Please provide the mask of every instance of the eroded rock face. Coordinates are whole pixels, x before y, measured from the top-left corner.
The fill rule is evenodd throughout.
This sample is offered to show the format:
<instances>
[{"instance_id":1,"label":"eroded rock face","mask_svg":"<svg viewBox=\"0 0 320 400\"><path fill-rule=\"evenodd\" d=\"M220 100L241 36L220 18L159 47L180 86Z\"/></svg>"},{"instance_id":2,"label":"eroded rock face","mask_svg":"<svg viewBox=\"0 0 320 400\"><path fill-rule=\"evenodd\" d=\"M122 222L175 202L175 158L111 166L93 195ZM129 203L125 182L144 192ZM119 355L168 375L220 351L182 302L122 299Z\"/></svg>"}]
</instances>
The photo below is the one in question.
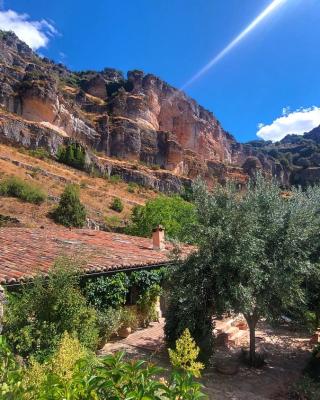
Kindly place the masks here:
<instances>
[{"instance_id":1,"label":"eroded rock face","mask_svg":"<svg viewBox=\"0 0 320 400\"><path fill-rule=\"evenodd\" d=\"M1 140L8 140L28 146L33 146L37 143L44 143L51 153L55 153L58 144L70 140L75 140L86 146L89 151L94 149L104 153L106 157L113 157L133 163L142 163L154 168L161 168L161 173L157 171L151 172L154 178L151 186L164 188L180 186L175 181L201 176L209 182L224 182L231 179L243 184L249 175L240 168L251 154L247 154L231 135L225 132L213 114L206 110L184 94L153 75L137 71L128 72L127 79L118 71L112 69L74 73L60 64L56 64L47 59L41 59L12 33L1 33L0 38L0 105L4 110L17 116L16 122L8 117L9 124L5 124L6 114L1 115ZM161 179L171 183L160 183ZM170 170L170 179L166 174Z\"/></svg>"}]
</instances>

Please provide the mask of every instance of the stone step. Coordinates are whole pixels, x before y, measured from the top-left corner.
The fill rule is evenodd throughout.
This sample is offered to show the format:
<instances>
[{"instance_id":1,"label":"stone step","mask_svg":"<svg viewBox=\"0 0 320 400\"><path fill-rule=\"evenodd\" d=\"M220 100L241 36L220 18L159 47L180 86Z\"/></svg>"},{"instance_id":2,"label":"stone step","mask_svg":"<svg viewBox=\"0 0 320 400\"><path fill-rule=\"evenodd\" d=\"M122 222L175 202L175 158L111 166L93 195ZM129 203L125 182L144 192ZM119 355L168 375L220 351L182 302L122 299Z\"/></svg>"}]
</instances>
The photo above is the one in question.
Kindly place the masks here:
<instances>
[{"instance_id":1,"label":"stone step","mask_svg":"<svg viewBox=\"0 0 320 400\"><path fill-rule=\"evenodd\" d=\"M236 332L228 337L228 347L239 346L241 345L243 340L247 337L247 332L243 330L238 330L238 332Z\"/></svg>"},{"instance_id":2,"label":"stone step","mask_svg":"<svg viewBox=\"0 0 320 400\"><path fill-rule=\"evenodd\" d=\"M236 326L232 326L228 328L225 332L227 334L229 335L227 336L231 336L239 332L239 328L235 327Z\"/></svg>"},{"instance_id":3,"label":"stone step","mask_svg":"<svg viewBox=\"0 0 320 400\"><path fill-rule=\"evenodd\" d=\"M230 319L222 320L216 320L214 321L215 325L215 327L214 331L217 333L225 332L226 331L231 327L232 327L235 322L235 319L231 318Z\"/></svg>"}]
</instances>

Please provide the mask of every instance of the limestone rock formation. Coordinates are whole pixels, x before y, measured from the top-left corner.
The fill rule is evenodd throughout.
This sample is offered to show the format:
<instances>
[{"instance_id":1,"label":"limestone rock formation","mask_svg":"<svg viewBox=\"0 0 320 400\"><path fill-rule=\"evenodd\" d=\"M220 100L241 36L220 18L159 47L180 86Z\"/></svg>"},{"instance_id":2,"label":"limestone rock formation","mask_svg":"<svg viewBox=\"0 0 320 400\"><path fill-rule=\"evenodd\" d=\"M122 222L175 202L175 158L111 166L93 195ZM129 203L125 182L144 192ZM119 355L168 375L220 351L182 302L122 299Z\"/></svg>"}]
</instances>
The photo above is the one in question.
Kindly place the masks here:
<instances>
[{"instance_id":1,"label":"limestone rock formation","mask_svg":"<svg viewBox=\"0 0 320 400\"><path fill-rule=\"evenodd\" d=\"M214 115L184 93L174 88L155 76L141 71L129 71L126 79L120 71L108 68L101 71L72 72L62 65L38 56L12 32L0 32L0 136L0 140L28 147L46 147L52 155L56 154L61 145L69 141L77 141L88 149L88 163L94 163L99 170L103 170L105 165L112 165L114 159L122 160L135 166L129 173L127 169L118 172L129 180L139 180L138 173L139 168L144 175L148 169L148 184L161 190L178 190L197 176L202 176L209 184L223 183L231 179L242 185L259 169L278 176L284 184L287 179L284 168L267 155L260 153L253 147L240 144L224 129ZM100 158L94 157L94 152L100 152ZM256 158L256 164L252 164L252 157Z\"/></svg>"}]
</instances>

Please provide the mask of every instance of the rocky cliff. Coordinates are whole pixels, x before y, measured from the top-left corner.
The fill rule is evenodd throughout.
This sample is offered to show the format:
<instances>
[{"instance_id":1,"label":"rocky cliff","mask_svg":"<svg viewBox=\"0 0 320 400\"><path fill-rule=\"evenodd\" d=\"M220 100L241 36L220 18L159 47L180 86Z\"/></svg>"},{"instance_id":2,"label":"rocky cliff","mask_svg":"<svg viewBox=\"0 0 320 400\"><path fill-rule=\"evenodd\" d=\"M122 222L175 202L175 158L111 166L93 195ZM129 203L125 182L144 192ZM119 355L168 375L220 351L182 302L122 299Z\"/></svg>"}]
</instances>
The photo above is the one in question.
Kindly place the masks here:
<instances>
[{"instance_id":1,"label":"rocky cliff","mask_svg":"<svg viewBox=\"0 0 320 400\"><path fill-rule=\"evenodd\" d=\"M267 154L259 152L254 146L241 145L223 128L213 114L202 107L182 92L172 87L155 76L138 71L129 71L126 78L121 72L108 68L100 72L92 71L72 72L62 65L38 56L12 32L0 32L0 141L33 148L44 147L55 157L60 146L71 141L77 141L87 148L87 163L93 165L102 172L121 174L127 180L138 181L165 191L176 191L199 175L211 183L233 180L243 185L257 169L263 169L266 173L275 174L285 185L288 180L286 169ZM115 159L125 161L128 167L122 170Z\"/></svg>"}]
</instances>

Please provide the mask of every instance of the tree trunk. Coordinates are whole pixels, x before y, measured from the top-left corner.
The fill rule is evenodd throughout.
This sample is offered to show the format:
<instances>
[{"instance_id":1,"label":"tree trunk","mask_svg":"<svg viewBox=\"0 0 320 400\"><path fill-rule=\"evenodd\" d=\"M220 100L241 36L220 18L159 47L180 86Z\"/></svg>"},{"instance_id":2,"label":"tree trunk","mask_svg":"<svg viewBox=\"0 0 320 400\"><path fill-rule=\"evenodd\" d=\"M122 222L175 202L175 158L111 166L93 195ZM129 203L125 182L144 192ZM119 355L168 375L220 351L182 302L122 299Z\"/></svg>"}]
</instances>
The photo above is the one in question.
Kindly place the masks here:
<instances>
[{"instance_id":1,"label":"tree trunk","mask_svg":"<svg viewBox=\"0 0 320 400\"><path fill-rule=\"evenodd\" d=\"M251 366L255 366L256 364L256 354L255 337L255 333L256 325L258 321L258 317L255 311L253 314L245 314L245 318L249 327L250 335L250 344L249 361Z\"/></svg>"},{"instance_id":2,"label":"tree trunk","mask_svg":"<svg viewBox=\"0 0 320 400\"><path fill-rule=\"evenodd\" d=\"M320 327L319 324L320 326L320 309L317 309L315 312L315 319L316 329L317 331Z\"/></svg>"}]
</instances>

